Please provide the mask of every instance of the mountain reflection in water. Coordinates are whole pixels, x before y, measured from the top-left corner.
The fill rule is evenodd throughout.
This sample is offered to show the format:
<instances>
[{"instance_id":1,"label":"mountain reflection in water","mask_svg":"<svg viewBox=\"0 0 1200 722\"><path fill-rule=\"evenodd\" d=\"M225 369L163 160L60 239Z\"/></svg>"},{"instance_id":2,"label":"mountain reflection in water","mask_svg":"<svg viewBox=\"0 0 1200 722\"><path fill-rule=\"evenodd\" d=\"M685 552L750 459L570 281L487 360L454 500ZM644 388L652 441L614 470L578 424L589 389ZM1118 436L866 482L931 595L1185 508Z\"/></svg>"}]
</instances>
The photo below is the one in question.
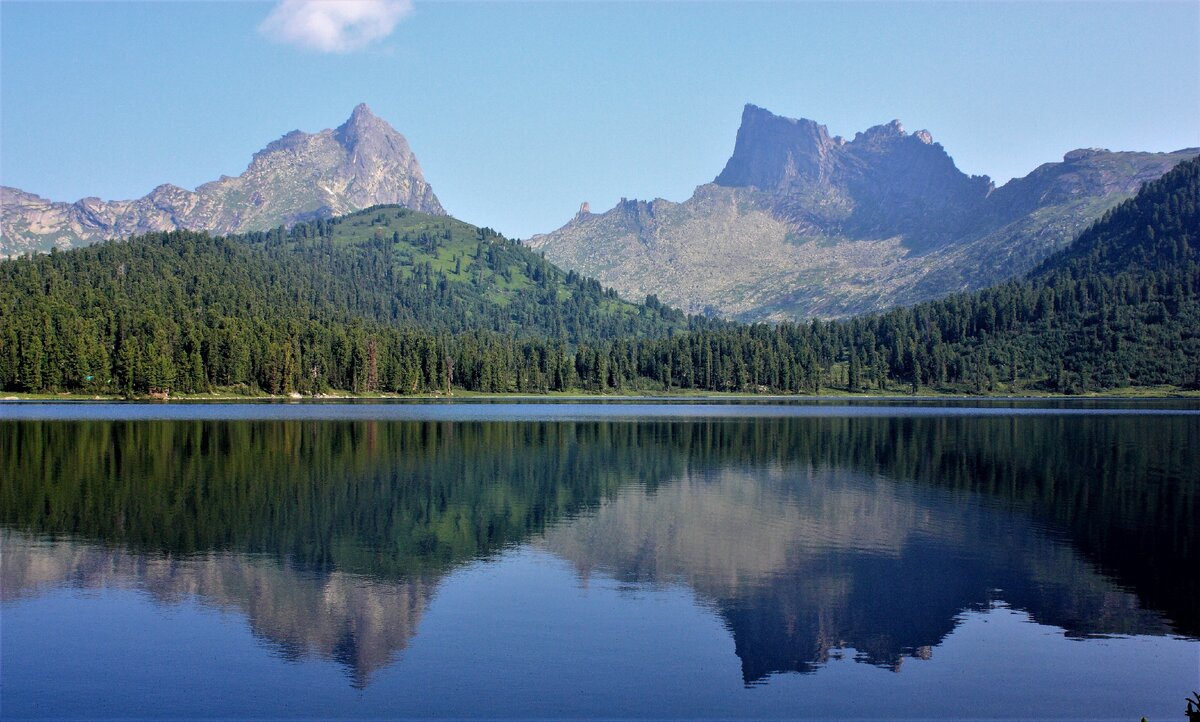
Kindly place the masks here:
<instances>
[{"instance_id":1,"label":"mountain reflection in water","mask_svg":"<svg viewBox=\"0 0 1200 722\"><path fill-rule=\"evenodd\" d=\"M342 663L359 687L404 651L444 578L469 561L490 558L519 544L543 549L567 561L584 580L597 573L635 585L686 585L725 620L748 684L782 671L811 672L848 647L864 662L899 669L904 658L928 658L967 612L1003 603L1074 636L1198 634L1194 569L1197 532L1191 523L1200 483L1187 449L1200 448L1196 417L1098 416L1081 417L799 418L565 422L182 421L0 422L1 597L7 602L32 598L55 586L137 588L166 604L187 598L244 615L253 631L287 658L317 657Z\"/></svg>"},{"instance_id":2,"label":"mountain reflection in water","mask_svg":"<svg viewBox=\"0 0 1200 722\"><path fill-rule=\"evenodd\" d=\"M1035 622L1063 627L1069 635L1167 634L1171 627L1161 614L1142 609L1135 595L1121 591L1070 548L1021 516L943 492L837 470L784 468L725 471L682 479L651 494L627 491L593 515L551 528L543 541L550 551L573 562L584 576L599 571L625 581L655 584L682 582L716 606L733 635L746 683L758 681L777 671L812 672L839 650L852 647L860 660L899 669L905 656L928 658L965 610L986 610L999 601L1028 612Z\"/></svg>"}]
</instances>

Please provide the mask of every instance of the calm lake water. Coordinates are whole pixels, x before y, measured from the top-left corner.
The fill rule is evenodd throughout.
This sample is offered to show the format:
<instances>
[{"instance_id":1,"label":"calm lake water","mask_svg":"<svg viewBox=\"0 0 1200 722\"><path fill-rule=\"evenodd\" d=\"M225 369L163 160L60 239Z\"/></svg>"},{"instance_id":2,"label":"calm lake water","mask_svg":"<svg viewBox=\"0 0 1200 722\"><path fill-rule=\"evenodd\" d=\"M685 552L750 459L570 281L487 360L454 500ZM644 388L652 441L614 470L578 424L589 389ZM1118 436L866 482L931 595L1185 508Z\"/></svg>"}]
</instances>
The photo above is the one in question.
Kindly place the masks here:
<instances>
[{"instance_id":1,"label":"calm lake water","mask_svg":"<svg viewBox=\"0 0 1200 722\"><path fill-rule=\"evenodd\" d=\"M1189 402L764 402L760 403L0 404L0 716L20 718L900 718L1183 719L1184 699L1200 686L1200 404Z\"/></svg>"}]
</instances>

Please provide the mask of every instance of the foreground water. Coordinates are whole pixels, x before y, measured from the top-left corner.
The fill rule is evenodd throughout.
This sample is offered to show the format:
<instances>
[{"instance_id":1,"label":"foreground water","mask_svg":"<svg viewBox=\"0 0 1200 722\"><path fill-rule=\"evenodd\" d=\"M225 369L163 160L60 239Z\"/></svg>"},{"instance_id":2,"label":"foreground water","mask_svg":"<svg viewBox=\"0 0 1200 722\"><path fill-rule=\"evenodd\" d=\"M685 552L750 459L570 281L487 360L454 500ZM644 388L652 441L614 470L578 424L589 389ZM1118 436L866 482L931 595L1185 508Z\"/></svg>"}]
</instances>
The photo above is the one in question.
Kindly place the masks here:
<instances>
[{"instance_id":1,"label":"foreground water","mask_svg":"<svg viewBox=\"0 0 1200 722\"><path fill-rule=\"evenodd\" d=\"M1196 516L1200 508L1200 413L1195 403L1174 402L830 404L17 404L0 406L0 713L5 718L657 717L1183 719L1184 698L1200 686L1200 618Z\"/></svg>"}]
</instances>

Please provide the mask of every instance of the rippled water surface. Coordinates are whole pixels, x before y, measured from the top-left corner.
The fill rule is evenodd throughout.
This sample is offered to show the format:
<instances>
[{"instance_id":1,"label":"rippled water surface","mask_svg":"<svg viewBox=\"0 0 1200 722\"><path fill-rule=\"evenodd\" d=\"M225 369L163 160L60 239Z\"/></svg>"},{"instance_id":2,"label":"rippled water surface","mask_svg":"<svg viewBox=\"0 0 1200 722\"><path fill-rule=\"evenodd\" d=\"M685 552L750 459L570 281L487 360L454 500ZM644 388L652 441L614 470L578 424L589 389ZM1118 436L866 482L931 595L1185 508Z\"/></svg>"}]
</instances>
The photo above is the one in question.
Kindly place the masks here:
<instances>
[{"instance_id":1,"label":"rippled water surface","mask_svg":"<svg viewBox=\"0 0 1200 722\"><path fill-rule=\"evenodd\" d=\"M1193 402L773 402L754 403L258 404L1 404L0 414L0 716L18 718L290 718L373 717L938 718L1183 719L1184 698L1200 686L1200 531L1200 405Z\"/></svg>"}]
</instances>

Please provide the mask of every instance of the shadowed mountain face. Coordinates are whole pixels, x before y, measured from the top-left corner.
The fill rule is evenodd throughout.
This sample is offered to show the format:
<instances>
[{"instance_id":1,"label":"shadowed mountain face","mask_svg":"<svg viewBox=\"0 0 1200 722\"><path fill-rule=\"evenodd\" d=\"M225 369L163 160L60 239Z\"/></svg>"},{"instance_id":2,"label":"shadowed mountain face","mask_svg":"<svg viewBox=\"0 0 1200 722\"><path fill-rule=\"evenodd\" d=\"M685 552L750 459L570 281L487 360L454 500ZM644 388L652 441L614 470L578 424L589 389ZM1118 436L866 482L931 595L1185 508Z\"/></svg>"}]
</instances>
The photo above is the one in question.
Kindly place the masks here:
<instances>
[{"instance_id":1,"label":"shadowed mountain face","mask_svg":"<svg viewBox=\"0 0 1200 722\"><path fill-rule=\"evenodd\" d=\"M923 130L909 136L899 121L870 128L849 141L829 136L825 127L809 120L783 118L753 106L747 106L730 161L713 183L730 188L756 188L777 197L776 212L799 230L813 232L836 227L841 234L857 238L903 236L910 247L924 248L951 240L966 224L994 188L986 177L969 177L957 169L946 151Z\"/></svg>"},{"instance_id":2,"label":"shadowed mountain face","mask_svg":"<svg viewBox=\"0 0 1200 722\"><path fill-rule=\"evenodd\" d=\"M1077 150L997 189L987 177L966 176L926 130L908 134L898 120L868 129L849 140L830 136L825 127L809 120L784 118L749 104L745 109L732 157L713 183L703 185L684 203L627 201L602 214L582 212L561 229L529 240L555 263L594 276L632 298L650 294L685 310L719 314L748 320L843 316L926 300L957 291L983 287L1021 273L1066 244L1091 221L1178 163L1196 155L1197 149L1163 154Z\"/></svg>"},{"instance_id":3,"label":"shadowed mountain face","mask_svg":"<svg viewBox=\"0 0 1200 722\"><path fill-rule=\"evenodd\" d=\"M256 153L244 174L205 183L192 192L166 183L142 198L129 201L105 201L89 197L73 203L54 202L14 188L1 187L0 256L83 245L110 238L177 229L202 230L219 234L268 229L297 222L340 215L379 204L397 204L421 212L445 215L404 137L361 104L343 125L311 134L293 130Z\"/></svg>"},{"instance_id":4,"label":"shadowed mountain face","mask_svg":"<svg viewBox=\"0 0 1200 722\"><path fill-rule=\"evenodd\" d=\"M343 664L353 684L362 686L405 649L438 590L463 563L492 558L513 545L533 544L569 561L583 578L596 573L637 584L684 584L725 620L748 684L784 671L814 672L828 659L854 650L861 661L897 669L908 657L927 658L956 626L962 613L1004 603L1073 635L1199 633L1193 574L1197 532L1191 520L1200 482L1188 451L1200 442L1194 416L940 417L842 417L626 422L0 422L0 588L8 603L31 598L57 586L139 589L165 605L187 598L244 615L251 629L287 658L317 657Z\"/></svg>"}]
</instances>

